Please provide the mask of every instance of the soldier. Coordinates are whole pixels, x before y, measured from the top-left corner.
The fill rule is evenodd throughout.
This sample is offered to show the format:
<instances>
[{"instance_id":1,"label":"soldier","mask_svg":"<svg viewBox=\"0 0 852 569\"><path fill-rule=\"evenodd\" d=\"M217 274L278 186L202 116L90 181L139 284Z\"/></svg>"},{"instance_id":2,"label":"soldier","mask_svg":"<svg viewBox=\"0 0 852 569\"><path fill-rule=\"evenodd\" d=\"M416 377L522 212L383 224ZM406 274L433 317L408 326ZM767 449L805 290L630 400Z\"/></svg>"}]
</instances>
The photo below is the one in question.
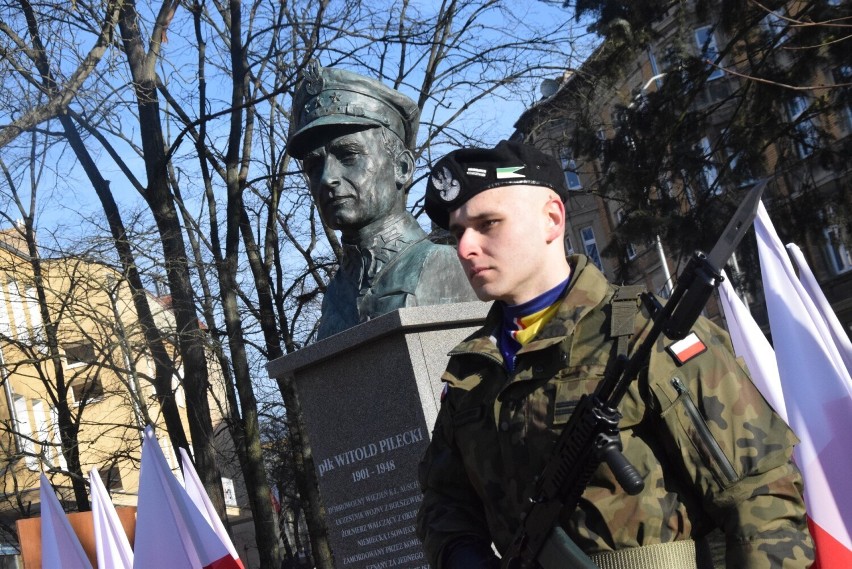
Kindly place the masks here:
<instances>
[{"instance_id":1,"label":"soldier","mask_svg":"<svg viewBox=\"0 0 852 569\"><path fill-rule=\"evenodd\" d=\"M449 229L457 241L457 255L478 298L495 302L482 328L453 349L443 380L445 387L433 437L419 469L424 494L416 526L431 566L446 569L498 567L492 548L505 552L519 525L519 519L561 429L581 395L594 392L614 349L610 318L624 321L635 339L648 330L653 303L630 287L614 287L585 256L565 257L564 241L566 188L563 173L556 160L531 147L504 141L492 149L463 149L452 152L435 164L427 186L426 211L435 224ZM699 319L685 343L674 344L662 336L648 364L620 403L623 453L644 480L644 490L634 497L624 493L605 464L597 470L576 511L563 511L558 524L600 567L639 568L695 568L707 560L704 536L715 527L724 531L728 568L805 568L814 560L811 540L806 526L801 477L790 458L796 437L764 400L733 353L726 333L706 319Z\"/></svg>"},{"instance_id":2,"label":"soldier","mask_svg":"<svg viewBox=\"0 0 852 569\"><path fill-rule=\"evenodd\" d=\"M301 160L313 198L326 225L342 232L343 259L324 296L317 339L322 339L382 314L402 307L476 300L457 262L452 247L433 243L406 208L406 190L414 171L413 149L419 124L419 108L411 99L375 80L343 70L326 68L310 63L294 97L292 131L288 141L288 154Z\"/></svg>"}]
</instances>

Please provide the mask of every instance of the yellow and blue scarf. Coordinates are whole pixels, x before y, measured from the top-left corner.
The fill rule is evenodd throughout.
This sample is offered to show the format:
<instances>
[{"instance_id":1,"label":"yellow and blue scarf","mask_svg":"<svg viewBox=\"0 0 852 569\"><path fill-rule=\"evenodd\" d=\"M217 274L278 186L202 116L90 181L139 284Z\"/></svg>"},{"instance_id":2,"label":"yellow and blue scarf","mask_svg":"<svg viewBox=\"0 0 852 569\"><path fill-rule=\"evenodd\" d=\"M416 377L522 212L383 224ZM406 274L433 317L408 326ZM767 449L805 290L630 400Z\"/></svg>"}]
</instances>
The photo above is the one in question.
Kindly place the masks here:
<instances>
[{"instance_id":1,"label":"yellow and blue scarf","mask_svg":"<svg viewBox=\"0 0 852 569\"><path fill-rule=\"evenodd\" d=\"M498 337L498 346L503 357L505 367L510 373L514 372L516 354L521 347L530 342L549 321L557 311L562 298L567 291L570 277L545 293L521 304L513 305L502 304L502 320L501 327Z\"/></svg>"}]
</instances>

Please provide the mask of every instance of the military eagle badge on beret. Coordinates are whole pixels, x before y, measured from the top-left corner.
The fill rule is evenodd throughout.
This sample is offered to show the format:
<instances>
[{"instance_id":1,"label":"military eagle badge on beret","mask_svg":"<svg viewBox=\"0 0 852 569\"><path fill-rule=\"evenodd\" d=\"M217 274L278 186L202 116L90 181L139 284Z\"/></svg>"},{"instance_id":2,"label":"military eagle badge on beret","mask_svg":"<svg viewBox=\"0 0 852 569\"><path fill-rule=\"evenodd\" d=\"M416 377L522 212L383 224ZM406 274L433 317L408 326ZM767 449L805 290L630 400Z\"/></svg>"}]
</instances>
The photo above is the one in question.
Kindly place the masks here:
<instances>
[{"instance_id":1,"label":"military eagle badge on beret","mask_svg":"<svg viewBox=\"0 0 852 569\"><path fill-rule=\"evenodd\" d=\"M453 200L459 195L460 189L460 185L459 181L453 178L451 173L448 168L444 167L441 172L437 172L432 175L432 183L442 199L448 202Z\"/></svg>"}]
</instances>

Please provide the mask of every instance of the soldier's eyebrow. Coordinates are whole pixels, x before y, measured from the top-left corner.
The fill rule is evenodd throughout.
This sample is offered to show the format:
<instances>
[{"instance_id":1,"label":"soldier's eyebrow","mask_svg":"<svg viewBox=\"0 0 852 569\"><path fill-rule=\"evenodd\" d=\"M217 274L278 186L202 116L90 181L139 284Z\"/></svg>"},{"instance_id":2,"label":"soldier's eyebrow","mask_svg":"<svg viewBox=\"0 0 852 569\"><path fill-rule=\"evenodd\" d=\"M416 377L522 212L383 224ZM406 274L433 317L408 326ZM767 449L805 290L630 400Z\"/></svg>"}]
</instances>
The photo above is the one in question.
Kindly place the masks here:
<instances>
[{"instance_id":1,"label":"soldier's eyebrow","mask_svg":"<svg viewBox=\"0 0 852 569\"><path fill-rule=\"evenodd\" d=\"M459 232L463 231L466 227L470 227L478 222L497 217L498 213L495 211L486 210L473 215L465 216L463 222L449 223L449 232L453 234L458 231Z\"/></svg>"}]
</instances>

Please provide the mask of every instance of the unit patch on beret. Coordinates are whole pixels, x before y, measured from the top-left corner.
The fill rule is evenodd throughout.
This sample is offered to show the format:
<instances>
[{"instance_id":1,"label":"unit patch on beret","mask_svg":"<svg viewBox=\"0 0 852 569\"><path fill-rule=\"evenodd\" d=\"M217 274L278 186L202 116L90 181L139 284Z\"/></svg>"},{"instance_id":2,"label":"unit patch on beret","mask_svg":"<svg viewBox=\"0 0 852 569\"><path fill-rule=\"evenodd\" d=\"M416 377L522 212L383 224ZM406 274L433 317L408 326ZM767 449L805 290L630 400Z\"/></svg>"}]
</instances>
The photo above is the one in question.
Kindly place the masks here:
<instances>
[{"instance_id":1,"label":"unit patch on beret","mask_svg":"<svg viewBox=\"0 0 852 569\"><path fill-rule=\"evenodd\" d=\"M458 196L460 189L460 185L459 181L453 178L452 174L448 168L444 167L440 172L433 173L432 178L432 183L434 187L438 192L441 198L446 201L451 201Z\"/></svg>"},{"instance_id":2,"label":"unit patch on beret","mask_svg":"<svg viewBox=\"0 0 852 569\"><path fill-rule=\"evenodd\" d=\"M520 166L504 167L500 167L496 168L496 179L504 179L527 178L524 174L517 173L526 167L522 165Z\"/></svg>"}]
</instances>

